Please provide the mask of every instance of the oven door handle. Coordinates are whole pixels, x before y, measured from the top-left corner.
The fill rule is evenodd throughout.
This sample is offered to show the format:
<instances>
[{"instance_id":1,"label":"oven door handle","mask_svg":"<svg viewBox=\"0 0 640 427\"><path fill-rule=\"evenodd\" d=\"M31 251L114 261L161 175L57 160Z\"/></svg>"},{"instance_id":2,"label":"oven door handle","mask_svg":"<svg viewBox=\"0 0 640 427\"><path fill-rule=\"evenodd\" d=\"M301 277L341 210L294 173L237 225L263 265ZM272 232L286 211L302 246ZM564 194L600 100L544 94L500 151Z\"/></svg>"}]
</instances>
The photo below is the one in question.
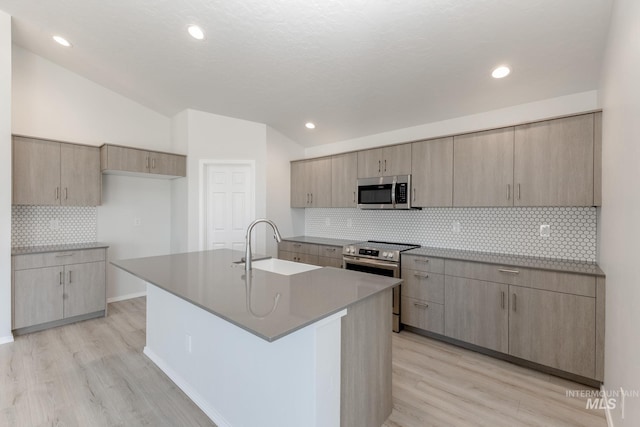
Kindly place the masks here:
<instances>
[{"instance_id":1,"label":"oven door handle","mask_svg":"<svg viewBox=\"0 0 640 427\"><path fill-rule=\"evenodd\" d=\"M371 260L363 258L350 258L343 257L343 263L346 264L350 263L351 264L368 266L391 270L395 273L399 273L399 268L398 264L385 262L383 261Z\"/></svg>"}]
</instances>

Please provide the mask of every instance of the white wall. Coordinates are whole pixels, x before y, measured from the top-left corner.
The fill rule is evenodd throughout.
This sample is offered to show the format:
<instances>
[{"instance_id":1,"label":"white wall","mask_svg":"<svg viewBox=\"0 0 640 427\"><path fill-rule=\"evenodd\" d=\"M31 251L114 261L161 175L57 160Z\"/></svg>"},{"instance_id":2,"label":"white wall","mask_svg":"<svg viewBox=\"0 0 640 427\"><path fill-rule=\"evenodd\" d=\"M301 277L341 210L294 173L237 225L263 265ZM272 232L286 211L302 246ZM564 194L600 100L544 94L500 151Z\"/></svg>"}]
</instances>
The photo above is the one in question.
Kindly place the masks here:
<instances>
[{"instance_id":1,"label":"white wall","mask_svg":"<svg viewBox=\"0 0 640 427\"><path fill-rule=\"evenodd\" d=\"M304 148L283 135L271 127L267 127L267 198L266 212L268 218L274 221L278 227L283 237L300 235L304 234L305 223L305 209L290 209L290 161L304 157ZM272 239L267 238L266 255L277 256L277 243Z\"/></svg>"},{"instance_id":2,"label":"white wall","mask_svg":"<svg viewBox=\"0 0 640 427\"><path fill-rule=\"evenodd\" d=\"M171 253L188 252L188 187L189 171L187 171L187 177L183 178L175 179L171 181ZM171 131L171 146L173 152L188 153L188 110L185 110L172 118Z\"/></svg>"},{"instance_id":3,"label":"white wall","mask_svg":"<svg viewBox=\"0 0 640 427\"><path fill-rule=\"evenodd\" d=\"M315 147L308 148L305 152L306 157L312 157L321 156L397 143L412 141L442 136L495 128L566 115L594 110L599 108L597 91L590 91L505 108L411 127Z\"/></svg>"},{"instance_id":4,"label":"white wall","mask_svg":"<svg viewBox=\"0 0 640 427\"><path fill-rule=\"evenodd\" d=\"M640 323L640 271L638 267L638 257L640 253L640 191L638 187L640 175L640 4L637 0L615 0L604 67L601 94L603 109L603 200L601 212L601 241L600 264L607 277L606 313L605 372L605 388L612 391L627 390L640 392L640 336L638 330ZM611 413L615 427L640 425L640 397L625 398L624 419L620 399Z\"/></svg>"},{"instance_id":5,"label":"white wall","mask_svg":"<svg viewBox=\"0 0 640 427\"><path fill-rule=\"evenodd\" d=\"M184 200L184 193L186 189L187 211L187 250L192 251L201 250L201 238L203 230L200 223L201 211L201 194L200 175L203 161L211 160L220 161L229 161L248 160L255 161L255 207L256 217L264 217L266 213L266 125L258 123L188 109L174 118L173 136L175 145L187 145L187 187L178 185L173 188L175 200ZM266 230L262 227L255 232L257 237L255 251L263 254L265 249L264 237ZM179 236L174 234L175 249L182 249ZM184 224L175 224L179 229L184 230ZM183 209L181 215L185 216Z\"/></svg>"},{"instance_id":6,"label":"white wall","mask_svg":"<svg viewBox=\"0 0 640 427\"><path fill-rule=\"evenodd\" d=\"M11 169L12 164L11 159L11 72L12 55L11 34L11 17L0 10L0 344L12 341L11 324L12 295L11 290L11 194L12 190Z\"/></svg>"},{"instance_id":7,"label":"white wall","mask_svg":"<svg viewBox=\"0 0 640 427\"><path fill-rule=\"evenodd\" d=\"M54 139L91 145L100 145L105 142L166 151L170 150L171 134L171 120L95 83L65 69L24 49L14 46L13 57L13 74L12 133ZM171 181L146 178L105 176L103 184L103 203L98 209L98 240L110 244L109 259L147 256L170 252ZM145 288L143 282L130 275L124 275L111 266L107 268L108 286L107 295L111 300L143 292ZM141 227L133 227L133 217L141 218Z\"/></svg>"}]
</instances>

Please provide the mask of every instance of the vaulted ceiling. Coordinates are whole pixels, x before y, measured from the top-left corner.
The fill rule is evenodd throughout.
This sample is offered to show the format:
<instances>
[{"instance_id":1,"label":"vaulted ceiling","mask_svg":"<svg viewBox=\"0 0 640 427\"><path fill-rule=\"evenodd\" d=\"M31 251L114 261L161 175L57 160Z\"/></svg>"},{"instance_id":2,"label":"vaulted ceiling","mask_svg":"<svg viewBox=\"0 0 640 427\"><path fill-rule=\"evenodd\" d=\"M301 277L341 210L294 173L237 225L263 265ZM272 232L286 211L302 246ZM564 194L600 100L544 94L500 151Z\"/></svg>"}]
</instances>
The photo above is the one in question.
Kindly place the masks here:
<instances>
[{"instance_id":1,"label":"vaulted ceiling","mask_svg":"<svg viewBox=\"0 0 640 427\"><path fill-rule=\"evenodd\" d=\"M328 143L598 88L612 0L158 0L154 1L132 0L0 0L0 9L12 15L14 43L169 117L187 108L265 123L305 146ZM491 79L491 69L500 64L509 64L513 73L504 79ZM188 35L187 26L197 24L205 31L205 39L199 42ZM65 49L51 40L53 34L63 35L74 45ZM318 125L311 131L303 126L309 120Z\"/></svg>"}]
</instances>

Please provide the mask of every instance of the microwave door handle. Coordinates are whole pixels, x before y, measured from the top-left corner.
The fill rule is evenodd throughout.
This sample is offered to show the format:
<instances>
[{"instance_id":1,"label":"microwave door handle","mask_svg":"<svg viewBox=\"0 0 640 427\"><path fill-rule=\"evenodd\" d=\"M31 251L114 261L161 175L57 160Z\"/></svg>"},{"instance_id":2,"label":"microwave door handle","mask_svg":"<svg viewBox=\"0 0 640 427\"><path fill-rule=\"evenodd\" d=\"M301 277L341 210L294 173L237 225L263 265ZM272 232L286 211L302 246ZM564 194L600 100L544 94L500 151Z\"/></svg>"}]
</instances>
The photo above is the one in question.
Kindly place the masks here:
<instances>
[{"instance_id":1,"label":"microwave door handle","mask_svg":"<svg viewBox=\"0 0 640 427\"><path fill-rule=\"evenodd\" d=\"M394 177L391 190L391 203L394 208L395 208L396 204L396 184L397 186L396 178Z\"/></svg>"}]
</instances>

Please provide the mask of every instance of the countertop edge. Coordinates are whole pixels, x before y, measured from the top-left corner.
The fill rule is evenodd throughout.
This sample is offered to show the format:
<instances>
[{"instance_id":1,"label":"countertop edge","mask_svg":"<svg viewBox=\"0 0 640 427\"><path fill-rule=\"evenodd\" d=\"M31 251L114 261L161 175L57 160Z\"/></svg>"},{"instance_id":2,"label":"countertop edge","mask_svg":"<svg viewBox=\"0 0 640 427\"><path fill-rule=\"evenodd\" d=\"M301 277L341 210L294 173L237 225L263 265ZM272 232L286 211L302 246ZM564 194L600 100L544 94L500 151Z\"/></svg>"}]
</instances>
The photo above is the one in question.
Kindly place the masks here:
<instances>
[{"instance_id":1,"label":"countertop edge","mask_svg":"<svg viewBox=\"0 0 640 427\"><path fill-rule=\"evenodd\" d=\"M94 249L109 248L110 245L102 242L88 242L84 243L78 243L55 245L22 246L18 247L11 247L11 255L14 256L34 254L58 252L62 251L83 250Z\"/></svg>"}]
</instances>

